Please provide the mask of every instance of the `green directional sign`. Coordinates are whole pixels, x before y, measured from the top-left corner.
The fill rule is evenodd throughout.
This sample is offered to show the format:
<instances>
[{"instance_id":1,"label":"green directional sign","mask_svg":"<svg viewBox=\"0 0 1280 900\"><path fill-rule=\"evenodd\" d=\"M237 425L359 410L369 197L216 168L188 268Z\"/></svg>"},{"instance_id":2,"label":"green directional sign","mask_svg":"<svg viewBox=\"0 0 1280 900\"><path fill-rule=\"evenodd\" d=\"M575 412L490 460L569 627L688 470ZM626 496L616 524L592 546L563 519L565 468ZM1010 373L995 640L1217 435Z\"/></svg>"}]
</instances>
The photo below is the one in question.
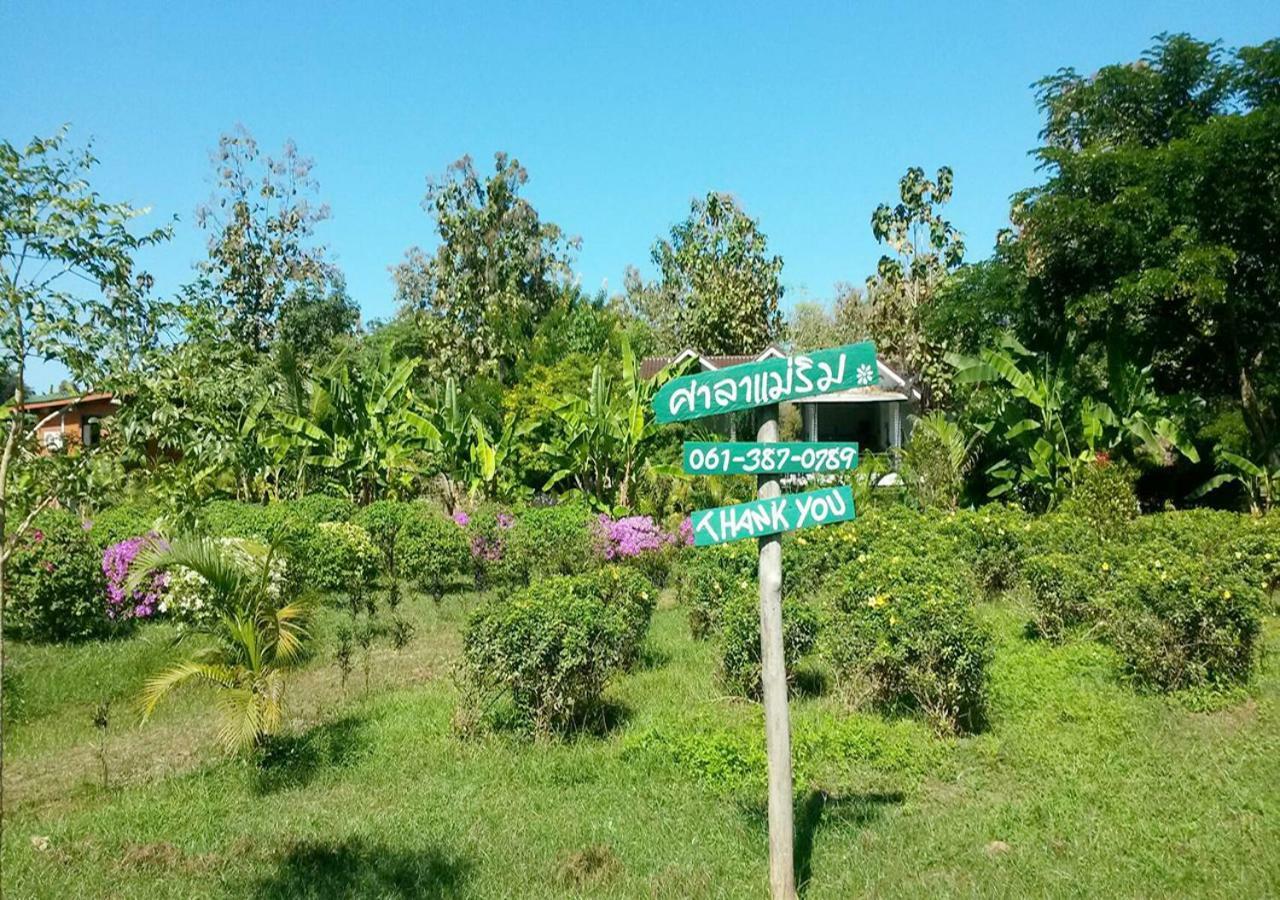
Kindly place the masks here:
<instances>
[{"instance_id":1,"label":"green directional sign","mask_svg":"<svg viewBox=\"0 0 1280 900\"><path fill-rule=\"evenodd\" d=\"M789 494L735 505L694 512L691 519L695 546L706 546L795 530L807 527L851 520L855 517L852 493L849 487L842 486L797 494Z\"/></svg>"},{"instance_id":2,"label":"green directional sign","mask_svg":"<svg viewBox=\"0 0 1280 900\"><path fill-rule=\"evenodd\" d=\"M657 423L681 421L803 398L878 383L879 377L874 344L869 341L790 357L778 357L672 379L658 391L653 401Z\"/></svg>"},{"instance_id":3,"label":"green directional sign","mask_svg":"<svg viewBox=\"0 0 1280 900\"><path fill-rule=\"evenodd\" d=\"M702 475L727 474L777 474L835 472L857 468L860 453L856 443L832 442L685 442L683 448L683 468L686 473Z\"/></svg>"}]
</instances>

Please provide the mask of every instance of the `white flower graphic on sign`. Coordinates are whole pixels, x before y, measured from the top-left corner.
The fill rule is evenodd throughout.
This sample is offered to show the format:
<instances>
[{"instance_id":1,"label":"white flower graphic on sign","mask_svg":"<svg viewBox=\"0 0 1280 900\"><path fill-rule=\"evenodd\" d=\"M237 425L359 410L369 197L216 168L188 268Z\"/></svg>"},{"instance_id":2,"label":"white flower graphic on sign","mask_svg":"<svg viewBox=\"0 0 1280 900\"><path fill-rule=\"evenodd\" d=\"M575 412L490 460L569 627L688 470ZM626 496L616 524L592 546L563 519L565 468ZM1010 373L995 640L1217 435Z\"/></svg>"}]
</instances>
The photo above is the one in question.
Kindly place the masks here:
<instances>
[{"instance_id":1,"label":"white flower graphic on sign","mask_svg":"<svg viewBox=\"0 0 1280 900\"><path fill-rule=\"evenodd\" d=\"M856 373L856 381L859 386L865 386L871 384L874 375L872 367L868 364L863 364L858 366Z\"/></svg>"}]
</instances>

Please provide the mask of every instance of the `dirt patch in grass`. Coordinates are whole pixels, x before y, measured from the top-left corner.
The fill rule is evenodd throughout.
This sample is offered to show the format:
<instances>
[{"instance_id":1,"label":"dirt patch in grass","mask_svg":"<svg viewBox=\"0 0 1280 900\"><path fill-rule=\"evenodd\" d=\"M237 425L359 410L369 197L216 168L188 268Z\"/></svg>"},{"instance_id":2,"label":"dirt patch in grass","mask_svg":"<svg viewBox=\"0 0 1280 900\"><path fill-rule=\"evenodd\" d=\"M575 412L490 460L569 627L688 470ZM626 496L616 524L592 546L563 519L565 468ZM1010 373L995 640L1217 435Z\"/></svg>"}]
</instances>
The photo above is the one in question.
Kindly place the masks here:
<instances>
[{"instance_id":1,"label":"dirt patch in grass","mask_svg":"<svg viewBox=\"0 0 1280 900\"><path fill-rule=\"evenodd\" d=\"M621 862L611 847L606 844L597 844L569 854L558 866L556 877L557 882L564 887L579 890L597 887L607 883L615 878L622 869Z\"/></svg>"}]
</instances>

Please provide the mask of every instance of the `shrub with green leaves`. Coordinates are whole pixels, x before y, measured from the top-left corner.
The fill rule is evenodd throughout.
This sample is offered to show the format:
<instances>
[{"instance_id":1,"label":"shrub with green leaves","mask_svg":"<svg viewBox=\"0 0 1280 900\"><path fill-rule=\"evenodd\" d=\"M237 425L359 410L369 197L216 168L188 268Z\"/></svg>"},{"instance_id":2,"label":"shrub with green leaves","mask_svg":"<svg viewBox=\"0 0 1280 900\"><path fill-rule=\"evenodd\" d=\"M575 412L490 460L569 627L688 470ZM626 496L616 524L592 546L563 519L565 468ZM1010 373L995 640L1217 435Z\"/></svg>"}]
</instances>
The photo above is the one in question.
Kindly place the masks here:
<instances>
[{"instance_id":1,"label":"shrub with green leaves","mask_svg":"<svg viewBox=\"0 0 1280 900\"><path fill-rule=\"evenodd\" d=\"M625 614L582 578L561 576L539 580L507 599L489 601L473 613L464 634L460 676L464 691L460 713L468 717L488 712L503 698L509 698L519 721L541 735L588 723L600 711L602 695L609 678L622 669L633 639Z\"/></svg>"},{"instance_id":2,"label":"shrub with green leaves","mask_svg":"<svg viewBox=\"0 0 1280 900\"><path fill-rule=\"evenodd\" d=\"M706 639L718 631L724 605L733 595L747 590L756 582L758 561L754 542L745 541L704 548L695 548L684 557L679 576L680 599L687 605L691 634L696 639Z\"/></svg>"},{"instance_id":3,"label":"shrub with green leaves","mask_svg":"<svg viewBox=\"0 0 1280 900\"><path fill-rule=\"evenodd\" d=\"M15 548L8 562L5 628L11 635L35 641L56 642L80 640L104 636L114 627L106 613L106 582L102 567L102 554L92 541L79 518L64 510L47 510L39 515Z\"/></svg>"},{"instance_id":4,"label":"shrub with green leaves","mask_svg":"<svg viewBox=\"0 0 1280 900\"><path fill-rule=\"evenodd\" d=\"M1015 507L992 504L977 510L960 511L946 519L943 530L955 540L959 551L969 562L979 587L989 595L1011 588L1017 583L1024 554L1023 542L1029 530L1029 519L1023 511Z\"/></svg>"},{"instance_id":5,"label":"shrub with green leaves","mask_svg":"<svg viewBox=\"0 0 1280 900\"><path fill-rule=\"evenodd\" d=\"M310 494L282 505L286 514L313 525L329 522L347 522L355 516L357 509L356 505L348 499L319 494Z\"/></svg>"},{"instance_id":6,"label":"shrub with green leaves","mask_svg":"<svg viewBox=\"0 0 1280 900\"><path fill-rule=\"evenodd\" d=\"M1023 565L1033 609L1033 625L1039 635L1054 641L1061 641L1071 628L1095 621L1103 612L1101 598L1114 573L1115 567L1109 560L1061 553L1051 553L1029 557Z\"/></svg>"},{"instance_id":7,"label":"shrub with green leaves","mask_svg":"<svg viewBox=\"0 0 1280 900\"><path fill-rule=\"evenodd\" d=\"M599 598L612 611L621 618L624 632L624 640L620 661L625 668L630 668L638 658L656 605L657 593L653 584L648 578L629 566L620 564L607 566L599 570L574 578L575 589Z\"/></svg>"},{"instance_id":8,"label":"shrub with green leaves","mask_svg":"<svg viewBox=\"0 0 1280 900\"><path fill-rule=\"evenodd\" d=\"M395 538L395 556L400 575L422 586L438 603L454 582L471 572L471 554L466 533L458 523L424 503L415 503L402 523Z\"/></svg>"},{"instance_id":9,"label":"shrub with green leaves","mask_svg":"<svg viewBox=\"0 0 1280 900\"><path fill-rule=\"evenodd\" d=\"M516 513L513 525L505 531L504 572L521 584L552 576L578 574L599 565L599 557L595 550L594 518L586 507L577 503L563 503L552 506L523 508Z\"/></svg>"},{"instance_id":10,"label":"shrub with green leaves","mask_svg":"<svg viewBox=\"0 0 1280 900\"><path fill-rule=\"evenodd\" d=\"M159 510L129 503L104 509L96 513L88 520L90 540L101 550L128 539L146 535L156 529L159 517Z\"/></svg>"},{"instance_id":11,"label":"shrub with green leaves","mask_svg":"<svg viewBox=\"0 0 1280 900\"><path fill-rule=\"evenodd\" d=\"M369 584L376 579L381 565L381 554L366 530L358 524L344 521L325 521L315 526L306 543L305 578L310 585L320 590L363 594Z\"/></svg>"},{"instance_id":12,"label":"shrub with green leaves","mask_svg":"<svg viewBox=\"0 0 1280 900\"><path fill-rule=\"evenodd\" d=\"M388 591L388 602L393 608L398 604L400 596L399 568L395 550L398 533L411 511L411 505L391 500L378 500L361 509L353 518L354 522L364 528L379 551L382 571Z\"/></svg>"},{"instance_id":13,"label":"shrub with green leaves","mask_svg":"<svg viewBox=\"0 0 1280 900\"><path fill-rule=\"evenodd\" d=\"M1119 538L1128 526L1139 514L1140 510L1134 487L1135 476L1132 470L1125 464L1101 457L1085 466L1061 509L1066 514L1079 517L1091 525L1100 537L1106 540Z\"/></svg>"},{"instance_id":14,"label":"shrub with green leaves","mask_svg":"<svg viewBox=\"0 0 1280 900\"><path fill-rule=\"evenodd\" d=\"M719 676L726 689L735 694L755 699L761 696L760 609L758 595L737 592L724 606L720 635L721 656ZM819 618L813 606L800 600L788 597L782 603L783 641L785 666L789 685L794 680L796 664L815 647L819 632Z\"/></svg>"},{"instance_id":15,"label":"shrub with green leaves","mask_svg":"<svg viewBox=\"0 0 1280 900\"><path fill-rule=\"evenodd\" d=\"M1223 688L1247 682L1257 661L1260 646L1262 590L1247 581L1242 571L1221 555L1216 558L1166 545L1149 555L1131 560L1119 574L1110 593L1113 607L1107 629L1109 638L1123 656L1127 673L1140 686L1166 691L1194 688Z\"/></svg>"},{"instance_id":16,"label":"shrub with green leaves","mask_svg":"<svg viewBox=\"0 0 1280 900\"><path fill-rule=\"evenodd\" d=\"M982 725L985 717L988 665L991 658L991 638L975 618L964 573L950 559L901 554L871 554L837 574L831 596L833 615L824 632L824 647L838 681L851 698L868 697L877 703L919 708L940 732L974 731Z\"/></svg>"}]
</instances>

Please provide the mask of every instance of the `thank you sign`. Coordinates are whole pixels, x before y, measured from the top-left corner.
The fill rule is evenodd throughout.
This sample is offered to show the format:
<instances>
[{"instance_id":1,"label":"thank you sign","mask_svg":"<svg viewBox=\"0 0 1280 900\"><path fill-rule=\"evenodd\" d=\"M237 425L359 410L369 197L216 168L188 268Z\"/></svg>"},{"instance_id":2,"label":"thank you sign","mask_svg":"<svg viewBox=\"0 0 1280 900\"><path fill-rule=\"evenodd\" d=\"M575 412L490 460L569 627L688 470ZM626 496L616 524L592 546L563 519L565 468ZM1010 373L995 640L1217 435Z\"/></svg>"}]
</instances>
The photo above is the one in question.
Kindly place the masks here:
<instances>
[{"instance_id":1,"label":"thank you sign","mask_svg":"<svg viewBox=\"0 0 1280 900\"><path fill-rule=\"evenodd\" d=\"M691 518L695 546L705 546L795 530L806 527L850 520L854 518L853 498L849 487L842 486L797 494L787 494L772 498L695 512Z\"/></svg>"}]
</instances>

